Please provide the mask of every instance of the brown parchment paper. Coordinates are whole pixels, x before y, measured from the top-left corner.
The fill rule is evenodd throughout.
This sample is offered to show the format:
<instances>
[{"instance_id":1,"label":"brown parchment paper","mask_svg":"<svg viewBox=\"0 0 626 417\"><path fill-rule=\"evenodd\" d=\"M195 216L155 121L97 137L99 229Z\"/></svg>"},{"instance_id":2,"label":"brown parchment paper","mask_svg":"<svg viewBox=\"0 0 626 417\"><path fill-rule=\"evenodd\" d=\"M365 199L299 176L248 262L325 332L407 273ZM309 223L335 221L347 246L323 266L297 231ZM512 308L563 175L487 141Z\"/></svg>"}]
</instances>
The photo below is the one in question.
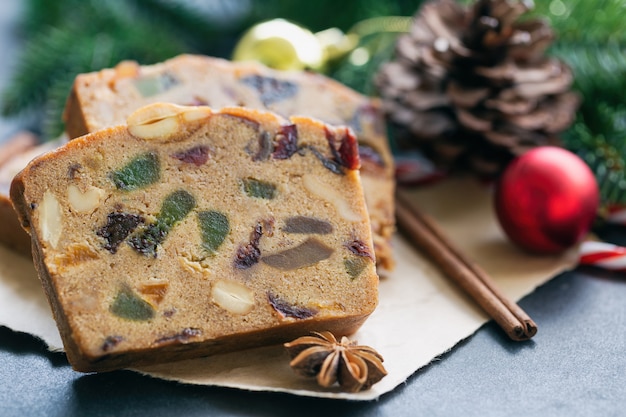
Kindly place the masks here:
<instances>
[{"instance_id":1,"label":"brown parchment paper","mask_svg":"<svg viewBox=\"0 0 626 417\"><path fill-rule=\"evenodd\" d=\"M397 269L381 279L379 307L352 339L375 348L383 355L388 375L368 391L352 394L319 388L314 382L295 375L288 366L288 359L282 346L274 346L142 368L135 371L155 377L192 384L222 386L257 391L279 391L305 396L326 397L356 400L371 400L394 389L416 371L475 332L488 318L478 307L402 237L394 236L395 255L397 259ZM450 239L489 273L503 292L516 301L562 271L574 266L578 262L575 249L561 256L543 257L525 254L510 244L499 229L492 208L491 190L468 178L453 178L412 192L417 205L437 220ZM30 333L43 339L52 350L62 350L62 344L42 289L30 260L0 246L0 324L18 331Z\"/></svg>"}]
</instances>

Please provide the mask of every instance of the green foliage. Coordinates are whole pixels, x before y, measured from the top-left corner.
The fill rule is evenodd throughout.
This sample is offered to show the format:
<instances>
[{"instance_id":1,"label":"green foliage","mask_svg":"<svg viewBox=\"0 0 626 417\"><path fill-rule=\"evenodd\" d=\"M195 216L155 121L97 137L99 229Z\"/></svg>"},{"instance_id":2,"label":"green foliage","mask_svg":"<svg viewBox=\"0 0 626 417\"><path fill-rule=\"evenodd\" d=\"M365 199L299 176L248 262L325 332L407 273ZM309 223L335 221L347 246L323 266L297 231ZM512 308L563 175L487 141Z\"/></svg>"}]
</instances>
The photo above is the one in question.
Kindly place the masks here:
<instances>
[{"instance_id":1,"label":"green foliage","mask_svg":"<svg viewBox=\"0 0 626 417\"><path fill-rule=\"evenodd\" d=\"M78 74L113 66L123 60L132 59L144 64L155 63L184 52L203 52L200 45L215 45L212 41L220 36L221 30L201 18L191 9L187 9L178 3L153 0L62 0L56 1L28 0L23 26L25 46L15 71L13 81L3 93L1 112L7 117L29 112L41 113L42 127L47 138L56 137L63 129L61 115L74 78ZM217 52L215 48L205 48L210 52Z\"/></svg>"},{"instance_id":2,"label":"green foliage","mask_svg":"<svg viewBox=\"0 0 626 417\"><path fill-rule=\"evenodd\" d=\"M626 101L623 93L626 89L626 34L623 30L623 17L626 10L626 0L597 0L592 2L581 0L553 0L539 3L535 12L549 19L557 35L557 39L551 52L561 58L571 66L575 77L574 89L578 91L582 99L575 123L563 136L565 147L581 156L594 171L600 188L602 204L606 206L614 204L626 205Z\"/></svg>"},{"instance_id":3,"label":"green foliage","mask_svg":"<svg viewBox=\"0 0 626 417\"><path fill-rule=\"evenodd\" d=\"M14 72L15 76L3 93L1 111L7 117L31 112L39 115L45 137L54 138L63 130L61 115L74 78L77 74L114 66L121 60L132 59L144 64L155 63L182 53L200 53L228 58L239 36L255 22L279 17L294 21L316 32L332 27L358 35L359 41L356 50L331 65L327 74L366 94L375 95L372 80L382 62L391 59L397 34L407 29L408 18L416 12L423 0L354 0L340 4L333 0L302 1L284 0L214 0L210 2L194 2L186 0L25 0L25 10L22 28L25 46ZM594 171L600 184L604 204L626 204L626 101L622 98L626 87L626 33L623 29L623 17L626 12L626 0L535 0L535 10L528 15L549 19L557 37L551 52L570 64L575 74L575 88L583 99L575 124L563 137L566 147L581 156ZM197 10L200 4L210 4L209 10ZM399 15L404 18L380 18ZM474 0L458 0L468 4Z\"/></svg>"}]
</instances>

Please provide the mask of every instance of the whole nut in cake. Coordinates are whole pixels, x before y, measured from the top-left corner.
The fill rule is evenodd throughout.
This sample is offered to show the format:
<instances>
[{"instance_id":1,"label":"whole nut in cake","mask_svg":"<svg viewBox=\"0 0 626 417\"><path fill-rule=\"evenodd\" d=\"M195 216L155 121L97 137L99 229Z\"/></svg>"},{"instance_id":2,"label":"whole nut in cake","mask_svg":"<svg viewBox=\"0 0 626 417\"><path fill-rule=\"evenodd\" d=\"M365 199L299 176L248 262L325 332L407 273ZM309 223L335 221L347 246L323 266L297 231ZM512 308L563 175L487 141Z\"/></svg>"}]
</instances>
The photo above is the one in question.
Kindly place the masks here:
<instances>
[{"instance_id":1,"label":"whole nut in cake","mask_svg":"<svg viewBox=\"0 0 626 417\"><path fill-rule=\"evenodd\" d=\"M205 108L191 108L168 103L155 103L155 104L144 107L130 114L127 119L127 123L129 131L133 136L146 140L172 141L185 136L181 129L182 127L189 128L188 122L198 122L207 119L211 113Z\"/></svg>"}]
</instances>

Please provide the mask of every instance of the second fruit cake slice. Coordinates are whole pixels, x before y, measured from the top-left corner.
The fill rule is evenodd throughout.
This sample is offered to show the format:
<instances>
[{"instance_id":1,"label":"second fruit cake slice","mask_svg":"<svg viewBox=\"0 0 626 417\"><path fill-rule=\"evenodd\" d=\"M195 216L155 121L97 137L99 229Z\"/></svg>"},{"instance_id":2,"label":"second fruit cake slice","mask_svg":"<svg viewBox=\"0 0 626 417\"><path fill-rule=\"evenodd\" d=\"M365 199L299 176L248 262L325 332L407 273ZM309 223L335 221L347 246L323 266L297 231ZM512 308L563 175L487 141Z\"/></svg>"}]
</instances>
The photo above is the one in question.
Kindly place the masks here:
<instances>
[{"instance_id":1,"label":"second fruit cake slice","mask_svg":"<svg viewBox=\"0 0 626 417\"><path fill-rule=\"evenodd\" d=\"M232 62L217 58L197 55L181 55L159 64L143 66L131 61L125 61L112 68L77 76L67 102L64 116L69 137L74 138L92 131L124 122L127 116L138 108L154 102L167 102L183 105L207 105L215 109L227 106L238 106L271 111L286 117L303 116L315 118L332 125L352 127L358 140L362 164L360 171L369 214L378 265L382 271L391 271L395 265L391 238L395 229L394 206L394 167L384 125L384 116L377 100L361 95L344 85L320 74L304 71L282 71L271 69L254 62Z\"/></svg>"},{"instance_id":2,"label":"second fruit cake slice","mask_svg":"<svg viewBox=\"0 0 626 417\"><path fill-rule=\"evenodd\" d=\"M139 110L128 117L127 126L112 127L80 138L31 162L13 181L11 195L23 225L33 237L35 263L57 321L69 359L75 369L83 371L104 370L174 360L289 340L312 331L329 330L337 334L353 333L376 307L378 282L369 223L358 172L359 162L356 139L348 128L334 128L307 118L282 119L272 113L230 108L215 112L207 107L185 107L158 103Z\"/></svg>"}]
</instances>

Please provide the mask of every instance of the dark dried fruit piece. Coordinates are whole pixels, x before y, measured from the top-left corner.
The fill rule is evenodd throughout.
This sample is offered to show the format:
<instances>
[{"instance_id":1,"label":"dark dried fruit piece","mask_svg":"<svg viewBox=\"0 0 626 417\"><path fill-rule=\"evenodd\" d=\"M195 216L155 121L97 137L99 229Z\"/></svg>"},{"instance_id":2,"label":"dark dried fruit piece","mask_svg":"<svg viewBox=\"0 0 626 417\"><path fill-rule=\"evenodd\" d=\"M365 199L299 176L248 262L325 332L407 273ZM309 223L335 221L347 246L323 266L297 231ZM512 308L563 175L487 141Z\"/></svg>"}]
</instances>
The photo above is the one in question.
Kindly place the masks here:
<instances>
[{"instance_id":1,"label":"dark dried fruit piece","mask_svg":"<svg viewBox=\"0 0 626 417\"><path fill-rule=\"evenodd\" d=\"M356 136L348 129L344 129L340 138L337 138L337 133L326 128L325 131L330 150L333 156L333 161L342 166L352 170L357 170L360 166L358 143Z\"/></svg>"},{"instance_id":2,"label":"dark dried fruit piece","mask_svg":"<svg viewBox=\"0 0 626 417\"><path fill-rule=\"evenodd\" d=\"M199 145L183 151L170 155L174 158L186 163L194 164L196 166L202 166L208 161L209 157L209 148L206 146Z\"/></svg>"},{"instance_id":3,"label":"dark dried fruit piece","mask_svg":"<svg viewBox=\"0 0 626 417\"><path fill-rule=\"evenodd\" d=\"M327 234L332 233L333 229L332 224L325 220L306 216L295 216L285 219L285 225L282 229L285 233L298 234Z\"/></svg>"},{"instance_id":4,"label":"dark dried fruit piece","mask_svg":"<svg viewBox=\"0 0 626 417\"><path fill-rule=\"evenodd\" d=\"M155 344L162 345L183 344L189 341L189 340L202 334L202 330L195 328L185 328L180 332L173 335L167 336L162 337L154 341Z\"/></svg>"},{"instance_id":5,"label":"dark dried fruit piece","mask_svg":"<svg viewBox=\"0 0 626 417\"><path fill-rule=\"evenodd\" d=\"M321 261L329 258L332 254L334 250L315 238L309 238L304 242L297 246L278 253L262 257L262 262L272 267L283 270L293 270L313 265Z\"/></svg>"},{"instance_id":6,"label":"dark dried fruit piece","mask_svg":"<svg viewBox=\"0 0 626 417\"><path fill-rule=\"evenodd\" d=\"M289 81L281 80L271 77L263 76L255 74L241 78L241 82L255 89L259 94L261 100L266 107L274 103L286 99L295 95L298 90L297 84Z\"/></svg>"},{"instance_id":7,"label":"dark dried fruit piece","mask_svg":"<svg viewBox=\"0 0 626 417\"><path fill-rule=\"evenodd\" d=\"M367 172L369 173L383 175L386 165L381 155L377 150L370 146L363 144L359 144L359 155L361 163L361 172Z\"/></svg>"},{"instance_id":8,"label":"dark dried fruit piece","mask_svg":"<svg viewBox=\"0 0 626 417\"><path fill-rule=\"evenodd\" d=\"M340 175L345 175L344 169L342 165L338 162L332 159L330 159L323 155L317 148L313 146L309 146L308 149L322 162L323 166L335 174Z\"/></svg>"},{"instance_id":9,"label":"dark dried fruit piece","mask_svg":"<svg viewBox=\"0 0 626 417\"><path fill-rule=\"evenodd\" d=\"M68 168L68 177L72 180L76 178L79 173L81 172L82 166L80 163L72 163Z\"/></svg>"},{"instance_id":10,"label":"dark dried fruit piece","mask_svg":"<svg viewBox=\"0 0 626 417\"><path fill-rule=\"evenodd\" d=\"M275 198L277 190L276 185L271 183L253 178L246 178L242 180L242 184L244 192L250 197L266 199L271 199Z\"/></svg>"},{"instance_id":11,"label":"dark dried fruit piece","mask_svg":"<svg viewBox=\"0 0 626 417\"><path fill-rule=\"evenodd\" d=\"M345 246L350 252L358 256L363 257L367 257L374 261L374 256L372 251L363 241L356 239L346 243Z\"/></svg>"},{"instance_id":12,"label":"dark dried fruit piece","mask_svg":"<svg viewBox=\"0 0 626 417\"><path fill-rule=\"evenodd\" d=\"M345 129L343 134L340 140L340 144L339 151L341 164L347 168L353 170L358 170L360 167L360 163L358 143L356 136L349 129Z\"/></svg>"},{"instance_id":13,"label":"dark dried fruit piece","mask_svg":"<svg viewBox=\"0 0 626 417\"><path fill-rule=\"evenodd\" d=\"M163 203L155 223L150 224L139 233L129 239L129 245L138 252L147 256L152 256L156 257L158 245L161 244L174 225L184 219L191 211L195 206L196 202L194 197L188 192L184 190L177 190L166 197Z\"/></svg>"},{"instance_id":14,"label":"dark dried fruit piece","mask_svg":"<svg viewBox=\"0 0 626 417\"><path fill-rule=\"evenodd\" d=\"M259 247L260 239L263 234L263 224L259 221L252 232L248 243L240 245L235 255L234 266L239 269L247 269L258 263L261 255L261 252Z\"/></svg>"},{"instance_id":15,"label":"dark dried fruit piece","mask_svg":"<svg viewBox=\"0 0 626 417\"><path fill-rule=\"evenodd\" d=\"M306 319L314 316L317 312L316 310L309 308L305 307L297 306L288 302L274 294L268 291L267 297L270 304L274 309L284 317L290 317L300 319Z\"/></svg>"},{"instance_id":16,"label":"dark dried fruit piece","mask_svg":"<svg viewBox=\"0 0 626 417\"><path fill-rule=\"evenodd\" d=\"M216 211L204 211L197 214L201 230L202 240L202 247L211 254L215 254L217 250L221 245L230 231L230 224L227 216L220 212Z\"/></svg>"},{"instance_id":17,"label":"dark dried fruit piece","mask_svg":"<svg viewBox=\"0 0 626 417\"><path fill-rule=\"evenodd\" d=\"M358 257L356 258L350 258L344 259L344 266L349 276L353 279L360 275L367 266L369 262L368 260L362 257Z\"/></svg>"},{"instance_id":18,"label":"dark dried fruit piece","mask_svg":"<svg viewBox=\"0 0 626 417\"><path fill-rule=\"evenodd\" d=\"M101 351L107 352L114 348L125 339L121 336L115 335L117 336L110 336L106 337L101 347Z\"/></svg>"},{"instance_id":19,"label":"dark dried fruit piece","mask_svg":"<svg viewBox=\"0 0 626 417\"><path fill-rule=\"evenodd\" d=\"M150 97L164 92L181 82L170 73L166 72L165 73L154 75L141 77L134 80L134 85L143 97Z\"/></svg>"},{"instance_id":20,"label":"dark dried fruit piece","mask_svg":"<svg viewBox=\"0 0 626 417\"><path fill-rule=\"evenodd\" d=\"M126 191L130 191L141 188L154 183L158 181L160 177L160 165L158 155L153 152L149 152L136 157L120 169L110 173L110 178L118 189Z\"/></svg>"},{"instance_id":21,"label":"dark dried fruit piece","mask_svg":"<svg viewBox=\"0 0 626 417\"><path fill-rule=\"evenodd\" d=\"M298 137L297 126L293 124L281 126L280 131L275 138L275 149L272 155L274 159L288 159L298 151Z\"/></svg>"},{"instance_id":22,"label":"dark dried fruit piece","mask_svg":"<svg viewBox=\"0 0 626 417\"><path fill-rule=\"evenodd\" d=\"M354 113L346 125L350 126L360 137L364 131L363 127L366 126L365 130L373 131L378 135L382 135L386 130L384 118L380 109L374 106L368 101L367 103L360 106Z\"/></svg>"},{"instance_id":23,"label":"dark dried fruit piece","mask_svg":"<svg viewBox=\"0 0 626 417\"><path fill-rule=\"evenodd\" d=\"M151 305L140 297L128 286L124 285L119 291L110 307L110 312L121 318L136 321L144 321L149 320L154 317L155 311Z\"/></svg>"},{"instance_id":24,"label":"dark dried fruit piece","mask_svg":"<svg viewBox=\"0 0 626 417\"><path fill-rule=\"evenodd\" d=\"M106 224L95 233L106 240L104 246L110 253L114 254L118 251L119 246L136 227L145 221L143 217L139 215L125 213L113 212L108 215Z\"/></svg>"}]
</instances>

